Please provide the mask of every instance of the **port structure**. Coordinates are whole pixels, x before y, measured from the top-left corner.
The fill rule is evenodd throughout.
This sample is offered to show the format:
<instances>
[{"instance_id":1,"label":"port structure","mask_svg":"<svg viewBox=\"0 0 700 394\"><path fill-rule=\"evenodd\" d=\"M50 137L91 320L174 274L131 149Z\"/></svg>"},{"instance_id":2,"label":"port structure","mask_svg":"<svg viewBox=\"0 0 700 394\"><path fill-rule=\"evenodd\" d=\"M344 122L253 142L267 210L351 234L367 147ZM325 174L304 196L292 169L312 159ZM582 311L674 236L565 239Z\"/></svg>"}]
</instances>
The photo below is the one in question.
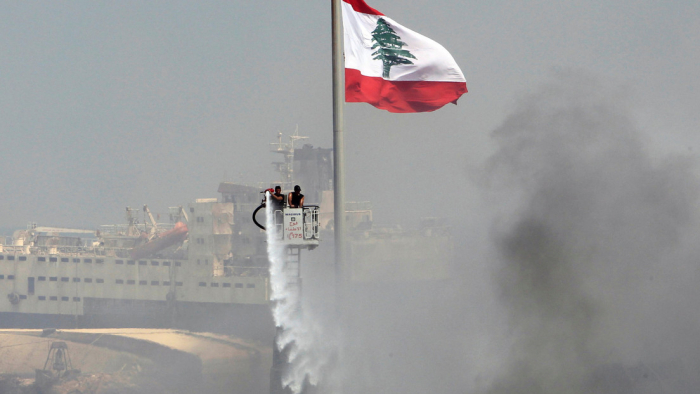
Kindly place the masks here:
<instances>
[{"instance_id":1,"label":"port structure","mask_svg":"<svg viewBox=\"0 0 700 394\"><path fill-rule=\"evenodd\" d=\"M43 392L62 379L67 379L80 374L80 370L74 369L68 352L68 348L66 342L52 342L49 349L48 355L43 368L36 370L36 386Z\"/></svg>"}]
</instances>

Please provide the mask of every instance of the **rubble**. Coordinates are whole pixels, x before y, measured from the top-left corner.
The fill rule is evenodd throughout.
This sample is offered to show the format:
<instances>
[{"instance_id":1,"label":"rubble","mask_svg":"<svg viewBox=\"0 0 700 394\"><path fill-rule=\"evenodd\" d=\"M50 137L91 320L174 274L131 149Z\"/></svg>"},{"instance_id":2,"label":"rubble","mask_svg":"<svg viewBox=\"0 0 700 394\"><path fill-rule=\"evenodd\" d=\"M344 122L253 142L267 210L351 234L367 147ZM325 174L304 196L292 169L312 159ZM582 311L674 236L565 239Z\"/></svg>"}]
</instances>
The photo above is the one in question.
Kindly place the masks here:
<instances>
[{"instance_id":1,"label":"rubble","mask_svg":"<svg viewBox=\"0 0 700 394\"><path fill-rule=\"evenodd\" d=\"M269 392L267 385L272 349L268 346L259 346L230 336L166 329L129 329L62 330L51 334L50 338L40 336L42 332L35 330L0 330L0 342L5 360L0 377L0 394L185 394L196 393L207 394L218 393L245 394L253 392Z\"/></svg>"},{"instance_id":2,"label":"rubble","mask_svg":"<svg viewBox=\"0 0 700 394\"><path fill-rule=\"evenodd\" d=\"M14 375L0 375L0 394L7 394L160 394L171 393L169 389L148 376L141 373L141 369L137 365L114 373L97 373L73 376L43 390L36 385L34 379L24 378Z\"/></svg>"},{"instance_id":3,"label":"rubble","mask_svg":"<svg viewBox=\"0 0 700 394\"><path fill-rule=\"evenodd\" d=\"M146 393L142 390L139 390L133 382L134 374L129 372L120 372L112 374L104 373L99 373L87 375L81 375L65 381L53 386L46 394L100 394L117 393L121 394L134 393Z\"/></svg>"},{"instance_id":4,"label":"rubble","mask_svg":"<svg viewBox=\"0 0 700 394\"><path fill-rule=\"evenodd\" d=\"M34 379L27 379L14 375L10 375L0 374L0 393L5 394L38 394L38 393L34 385Z\"/></svg>"}]
</instances>

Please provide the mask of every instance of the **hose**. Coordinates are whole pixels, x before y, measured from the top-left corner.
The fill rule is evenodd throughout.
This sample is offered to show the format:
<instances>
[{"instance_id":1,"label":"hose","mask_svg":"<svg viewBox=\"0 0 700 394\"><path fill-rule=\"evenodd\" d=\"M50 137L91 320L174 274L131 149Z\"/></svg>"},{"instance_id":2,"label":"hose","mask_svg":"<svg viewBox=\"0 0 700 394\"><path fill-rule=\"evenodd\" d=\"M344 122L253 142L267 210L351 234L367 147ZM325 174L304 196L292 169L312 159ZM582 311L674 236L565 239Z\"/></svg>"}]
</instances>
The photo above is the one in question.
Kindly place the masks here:
<instances>
[{"instance_id":1,"label":"hose","mask_svg":"<svg viewBox=\"0 0 700 394\"><path fill-rule=\"evenodd\" d=\"M260 204L254 211L252 215L252 218L255 224L260 228L265 231L266 230L265 227L260 224L256 219L256 215L257 213L260 209L265 207L265 204Z\"/></svg>"}]
</instances>

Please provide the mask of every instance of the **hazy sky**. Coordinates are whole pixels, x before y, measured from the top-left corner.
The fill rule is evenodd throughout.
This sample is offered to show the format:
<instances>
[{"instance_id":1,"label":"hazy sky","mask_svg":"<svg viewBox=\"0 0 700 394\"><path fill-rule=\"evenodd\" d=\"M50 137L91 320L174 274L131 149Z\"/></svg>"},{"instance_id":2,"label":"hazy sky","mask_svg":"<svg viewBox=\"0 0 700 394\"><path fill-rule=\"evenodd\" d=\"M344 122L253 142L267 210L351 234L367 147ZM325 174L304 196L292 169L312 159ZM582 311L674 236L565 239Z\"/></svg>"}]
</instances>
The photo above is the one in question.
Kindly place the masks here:
<instances>
[{"instance_id":1,"label":"hazy sky","mask_svg":"<svg viewBox=\"0 0 700 394\"><path fill-rule=\"evenodd\" d=\"M0 160L3 194L0 212L0 227L21 226L31 220L43 225L94 225L122 221L124 207L148 204L158 213L200 197L215 197L219 181L255 182L275 180L268 145L279 131L292 133L296 124L314 146L331 147L332 139L330 39L330 1L219 1L19 2L3 1L0 19ZM659 152L700 149L698 110L700 106L700 1L490 1L418 0L404 1L372 0L369 4L410 28L446 46L466 75L469 92L455 105L427 114L390 114L365 104L346 105L347 200L373 200L376 222L414 224L418 216L449 216L445 202L461 195L467 212L473 186L468 181L469 169L479 165L495 149L489 133L502 123L516 101L558 70L575 69L627 87L638 125Z\"/></svg>"}]
</instances>

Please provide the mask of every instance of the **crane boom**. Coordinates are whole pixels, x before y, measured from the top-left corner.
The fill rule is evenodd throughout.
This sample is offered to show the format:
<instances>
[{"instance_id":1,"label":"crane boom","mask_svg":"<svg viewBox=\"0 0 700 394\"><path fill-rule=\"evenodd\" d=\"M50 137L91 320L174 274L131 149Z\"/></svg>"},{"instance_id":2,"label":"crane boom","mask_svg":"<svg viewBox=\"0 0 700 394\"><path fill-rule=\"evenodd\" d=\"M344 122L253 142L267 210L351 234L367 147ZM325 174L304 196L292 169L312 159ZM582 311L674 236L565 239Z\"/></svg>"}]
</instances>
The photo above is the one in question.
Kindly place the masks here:
<instances>
[{"instance_id":1,"label":"crane boom","mask_svg":"<svg viewBox=\"0 0 700 394\"><path fill-rule=\"evenodd\" d=\"M158 229L157 223L149 209L147 205L143 205L143 211L145 212L149 219L151 223L151 228L149 231L149 238L157 233Z\"/></svg>"}]
</instances>

